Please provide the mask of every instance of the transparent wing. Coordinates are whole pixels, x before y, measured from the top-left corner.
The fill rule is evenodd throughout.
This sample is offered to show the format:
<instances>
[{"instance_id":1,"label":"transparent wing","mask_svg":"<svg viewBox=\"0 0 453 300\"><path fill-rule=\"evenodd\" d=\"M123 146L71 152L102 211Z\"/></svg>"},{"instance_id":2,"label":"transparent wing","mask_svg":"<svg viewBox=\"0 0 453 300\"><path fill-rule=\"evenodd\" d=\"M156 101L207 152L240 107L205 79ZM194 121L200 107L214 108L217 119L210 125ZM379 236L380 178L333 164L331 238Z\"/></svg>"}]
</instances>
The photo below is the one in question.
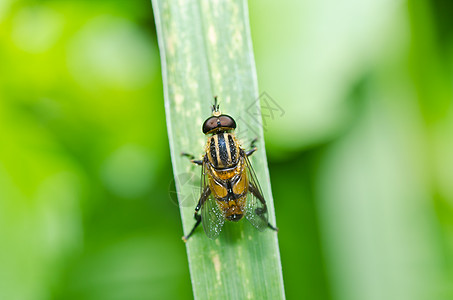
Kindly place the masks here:
<instances>
[{"instance_id":1,"label":"transparent wing","mask_svg":"<svg viewBox=\"0 0 453 300\"><path fill-rule=\"evenodd\" d=\"M268 217L267 208L263 194L260 187L255 173L252 167L248 158L244 155L245 166L247 174L249 181L248 194L246 203L245 208L245 216L248 221L255 227L259 230L262 231L267 228L268 224Z\"/></svg>"},{"instance_id":2,"label":"transparent wing","mask_svg":"<svg viewBox=\"0 0 453 300\"><path fill-rule=\"evenodd\" d=\"M211 239L216 239L220 233L225 221L225 218L223 214L220 210L215 199L211 192L209 196L201 206L202 225L207 236ZM203 192L206 188L209 188L209 171L208 167L204 162L203 166L202 181L202 188Z\"/></svg>"}]
</instances>

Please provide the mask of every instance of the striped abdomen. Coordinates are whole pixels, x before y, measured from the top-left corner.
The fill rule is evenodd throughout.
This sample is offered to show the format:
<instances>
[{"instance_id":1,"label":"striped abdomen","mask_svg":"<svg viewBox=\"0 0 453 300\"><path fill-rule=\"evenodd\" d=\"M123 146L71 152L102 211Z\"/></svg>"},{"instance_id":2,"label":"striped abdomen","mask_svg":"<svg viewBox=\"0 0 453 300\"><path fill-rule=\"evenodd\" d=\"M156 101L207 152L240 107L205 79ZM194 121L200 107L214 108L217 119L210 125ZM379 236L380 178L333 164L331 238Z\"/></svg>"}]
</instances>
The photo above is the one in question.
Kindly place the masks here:
<instances>
[{"instance_id":1,"label":"striped abdomen","mask_svg":"<svg viewBox=\"0 0 453 300\"><path fill-rule=\"evenodd\" d=\"M240 149L237 141L232 133L221 132L214 135L208 138L206 153L209 160L212 165L216 168L227 168L234 167L238 163L239 153Z\"/></svg>"}]
</instances>

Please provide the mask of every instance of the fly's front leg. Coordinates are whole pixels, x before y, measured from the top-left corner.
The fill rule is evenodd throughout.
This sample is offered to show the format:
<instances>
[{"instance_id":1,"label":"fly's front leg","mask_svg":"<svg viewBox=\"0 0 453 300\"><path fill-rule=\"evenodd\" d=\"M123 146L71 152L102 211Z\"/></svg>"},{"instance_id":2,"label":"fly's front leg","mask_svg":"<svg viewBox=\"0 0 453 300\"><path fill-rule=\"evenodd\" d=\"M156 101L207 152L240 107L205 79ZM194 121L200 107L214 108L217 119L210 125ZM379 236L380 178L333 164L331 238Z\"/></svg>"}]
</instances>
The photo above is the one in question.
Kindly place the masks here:
<instances>
[{"instance_id":1,"label":"fly's front leg","mask_svg":"<svg viewBox=\"0 0 453 300\"><path fill-rule=\"evenodd\" d=\"M211 192L209 188L210 187L206 187L201 196L195 209L194 217L196 221L195 225L194 226L188 235L182 237L183 242L187 242L187 241L194 232L201 222L202 218L198 213L201 208L206 200L207 200Z\"/></svg>"},{"instance_id":2,"label":"fly's front leg","mask_svg":"<svg viewBox=\"0 0 453 300\"><path fill-rule=\"evenodd\" d=\"M257 150L256 143L258 139L259 138L256 138L252 140L251 145L251 149L245 152L245 153L247 157L254 153Z\"/></svg>"},{"instance_id":3,"label":"fly's front leg","mask_svg":"<svg viewBox=\"0 0 453 300\"><path fill-rule=\"evenodd\" d=\"M262 208L257 208L256 211L257 215L261 216L262 215L267 212L267 206L265 200L263 196L260 192L256 187L256 186L250 183L249 184L249 189L252 194L257 198L259 199L263 206ZM268 222L267 226L271 229L278 232L279 229L278 228L273 226Z\"/></svg>"},{"instance_id":4,"label":"fly's front leg","mask_svg":"<svg viewBox=\"0 0 453 300\"><path fill-rule=\"evenodd\" d=\"M201 160L195 160L195 156L192 155L188 153L182 152L181 155L182 156L188 157L192 163L199 165L202 165L203 163L203 161Z\"/></svg>"}]
</instances>

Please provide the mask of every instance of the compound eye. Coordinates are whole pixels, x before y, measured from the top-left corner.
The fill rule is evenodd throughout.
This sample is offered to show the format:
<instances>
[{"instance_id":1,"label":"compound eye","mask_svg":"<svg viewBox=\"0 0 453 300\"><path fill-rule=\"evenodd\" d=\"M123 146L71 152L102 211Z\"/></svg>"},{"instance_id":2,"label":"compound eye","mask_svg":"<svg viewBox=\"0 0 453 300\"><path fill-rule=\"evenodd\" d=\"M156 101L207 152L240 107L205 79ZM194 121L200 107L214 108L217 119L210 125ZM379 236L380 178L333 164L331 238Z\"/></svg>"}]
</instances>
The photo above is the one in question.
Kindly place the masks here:
<instances>
[{"instance_id":1,"label":"compound eye","mask_svg":"<svg viewBox=\"0 0 453 300\"><path fill-rule=\"evenodd\" d=\"M217 120L219 119L216 117L209 117L204 123L202 127L202 130L204 134L208 133L208 132L217 127L218 127Z\"/></svg>"},{"instance_id":2,"label":"compound eye","mask_svg":"<svg viewBox=\"0 0 453 300\"><path fill-rule=\"evenodd\" d=\"M219 116L219 118L221 127L229 128L234 129L236 128L236 124L233 118L227 115L223 115Z\"/></svg>"}]
</instances>

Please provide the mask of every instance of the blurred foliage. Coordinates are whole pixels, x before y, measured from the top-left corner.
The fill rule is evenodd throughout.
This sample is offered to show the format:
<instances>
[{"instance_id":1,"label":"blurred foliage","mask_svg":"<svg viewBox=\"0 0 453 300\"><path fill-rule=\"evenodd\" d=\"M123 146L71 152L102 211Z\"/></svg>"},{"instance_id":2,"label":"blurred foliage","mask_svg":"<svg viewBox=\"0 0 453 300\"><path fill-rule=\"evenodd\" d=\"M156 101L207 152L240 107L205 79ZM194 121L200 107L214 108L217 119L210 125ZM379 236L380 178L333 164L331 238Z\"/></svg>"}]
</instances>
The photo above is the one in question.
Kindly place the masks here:
<instances>
[{"instance_id":1,"label":"blurred foliage","mask_svg":"<svg viewBox=\"0 0 453 300\"><path fill-rule=\"evenodd\" d=\"M150 3L145 1L38 1L2 2L0 34L0 55L2 64L0 74L0 126L2 134L0 150L0 245L0 299L117 299L176 298L182 293L189 299L191 292L184 247L180 240L181 228L178 209L169 199L168 188L172 179L163 105L159 58Z\"/></svg>"},{"instance_id":2,"label":"blurred foliage","mask_svg":"<svg viewBox=\"0 0 453 300\"><path fill-rule=\"evenodd\" d=\"M453 299L453 173L452 52L452 2L447 0L367 1L269 1L250 1L249 6L260 89L268 93L286 112L283 116L268 117L265 129L278 225L285 286L288 298L325 299ZM1 0L0 9L0 299L190 299L192 295L178 209L168 196L172 178L164 114L160 65L151 6L148 1L39 1Z\"/></svg>"}]
</instances>

